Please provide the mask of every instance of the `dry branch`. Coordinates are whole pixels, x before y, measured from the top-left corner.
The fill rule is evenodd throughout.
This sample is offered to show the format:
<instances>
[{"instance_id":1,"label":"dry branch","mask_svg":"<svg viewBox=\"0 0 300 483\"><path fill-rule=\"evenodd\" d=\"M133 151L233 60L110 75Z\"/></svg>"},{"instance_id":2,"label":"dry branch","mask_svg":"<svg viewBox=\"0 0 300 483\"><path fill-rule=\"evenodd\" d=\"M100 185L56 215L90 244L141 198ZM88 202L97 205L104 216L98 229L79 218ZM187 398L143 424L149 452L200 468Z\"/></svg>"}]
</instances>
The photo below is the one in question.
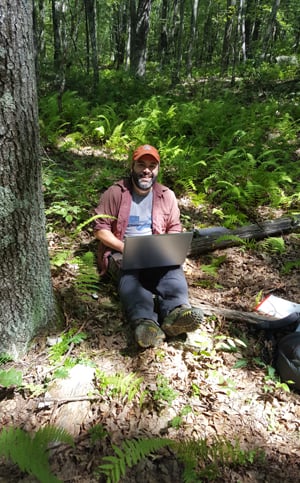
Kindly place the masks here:
<instances>
[{"instance_id":1,"label":"dry branch","mask_svg":"<svg viewBox=\"0 0 300 483\"><path fill-rule=\"evenodd\" d=\"M198 307L203 310L204 314L209 316L214 315L218 315L223 317L228 320L239 322L244 322L255 326L260 329L278 329L290 325L299 321L299 314L293 313L286 317L279 319L269 316L264 316L259 314L255 312L246 312L213 306L209 304L205 303L201 303L197 298L191 296L190 300L192 305Z\"/></svg>"}]
</instances>

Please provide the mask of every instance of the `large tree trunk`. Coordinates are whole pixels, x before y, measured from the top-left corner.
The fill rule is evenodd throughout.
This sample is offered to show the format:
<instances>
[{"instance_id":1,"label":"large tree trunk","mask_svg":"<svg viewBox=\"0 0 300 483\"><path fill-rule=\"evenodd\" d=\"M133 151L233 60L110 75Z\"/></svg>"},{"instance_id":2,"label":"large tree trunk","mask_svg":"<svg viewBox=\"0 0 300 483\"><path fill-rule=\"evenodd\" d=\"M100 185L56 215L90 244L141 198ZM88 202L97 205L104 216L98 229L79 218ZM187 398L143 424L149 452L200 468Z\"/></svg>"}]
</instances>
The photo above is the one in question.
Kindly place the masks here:
<instances>
[{"instance_id":1,"label":"large tree trunk","mask_svg":"<svg viewBox=\"0 0 300 483\"><path fill-rule=\"evenodd\" d=\"M41 178L41 169L39 157L39 139L34 57L32 15L32 0L2 0L0 12L0 61L1 69L0 92L0 253L1 260L0 269L0 353L7 353L15 357L24 352L33 336L43 327L54 321L56 314L56 304L52 288L45 230L45 222Z\"/></svg>"}]
</instances>

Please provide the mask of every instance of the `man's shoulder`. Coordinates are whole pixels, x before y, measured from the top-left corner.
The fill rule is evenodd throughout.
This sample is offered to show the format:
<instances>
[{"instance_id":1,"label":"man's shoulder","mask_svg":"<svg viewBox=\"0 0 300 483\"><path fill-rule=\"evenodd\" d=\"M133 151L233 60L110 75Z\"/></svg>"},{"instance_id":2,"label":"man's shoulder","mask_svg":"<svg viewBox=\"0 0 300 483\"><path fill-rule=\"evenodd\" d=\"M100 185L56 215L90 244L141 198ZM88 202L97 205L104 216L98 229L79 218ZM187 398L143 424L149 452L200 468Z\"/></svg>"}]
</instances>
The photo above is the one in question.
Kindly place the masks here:
<instances>
[{"instance_id":1,"label":"man's shoulder","mask_svg":"<svg viewBox=\"0 0 300 483\"><path fill-rule=\"evenodd\" d=\"M161 195L166 193L170 194L174 194L174 192L168 187L160 183L156 182L153 187L154 191L159 195Z\"/></svg>"},{"instance_id":2,"label":"man's shoulder","mask_svg":"<svg viewBox=\"0 0 300 483\"><path fill-rule=\"evenodd\" d=\"M107 190L107 191L114 192L120 192L129 191L131 190L131 186L130 179L128 178L123 178L113 183Z\"/></svg>"}]
</instances>

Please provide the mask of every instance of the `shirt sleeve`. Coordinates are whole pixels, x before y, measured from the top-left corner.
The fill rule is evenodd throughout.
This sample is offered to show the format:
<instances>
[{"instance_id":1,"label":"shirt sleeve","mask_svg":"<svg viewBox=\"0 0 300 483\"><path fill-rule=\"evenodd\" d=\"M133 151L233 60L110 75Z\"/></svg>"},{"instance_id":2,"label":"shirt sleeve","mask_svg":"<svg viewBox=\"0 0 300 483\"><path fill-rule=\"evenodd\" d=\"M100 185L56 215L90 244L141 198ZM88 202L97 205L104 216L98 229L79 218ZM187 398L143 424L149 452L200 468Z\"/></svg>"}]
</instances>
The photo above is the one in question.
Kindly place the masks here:
<instances>
[{"instance_id":1,"label":"shirt sleeve","mask_svg":"<svg viewBox=\"0 0 300 483\"><path fill-rule=\"evenodd\" d=\"M174 192L170 190L169 192L170 200L170 216L167 224L166 231L168 233L177 232L181 232L182 230L182 226L180 220L180 211L179 209L177 200Z\"/></svg>"},{"instance_id":2,"label":"shirt sleeve","mask_svg":"<svg viewBox=\"0 0 300 483\"><path fill-rule=\"evenodd\" d=\"M117 204L115 198L113 189L110 187L104 192L100 198L99 203L95 210L94 210L96 215L104 215L96 219L94 223L94 232L103 229L113 231L113 225L116 221L118 214Z\"/></svg>"}]
</instances>

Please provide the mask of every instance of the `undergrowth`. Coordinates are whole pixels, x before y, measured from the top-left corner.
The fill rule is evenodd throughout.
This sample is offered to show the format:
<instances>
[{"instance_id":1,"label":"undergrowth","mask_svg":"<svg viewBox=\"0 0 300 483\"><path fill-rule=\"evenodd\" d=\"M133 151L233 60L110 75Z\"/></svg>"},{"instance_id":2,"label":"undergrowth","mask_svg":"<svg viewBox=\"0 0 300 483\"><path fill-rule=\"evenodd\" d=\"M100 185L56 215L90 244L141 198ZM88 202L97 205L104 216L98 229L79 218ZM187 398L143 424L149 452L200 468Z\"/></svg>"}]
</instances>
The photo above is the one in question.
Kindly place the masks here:
<instances>
[{"instance_id":1,"label":"undergrowth","mask_svg":"<svg viewBox=\"0 0 300 483\"><path fill-rule=\"evenodd\" d=\"M106 475L107 483L118 483L123 475L124 477L127 470L137 464L143 459L156 452L166 447L175 453L178 459L183 465L183 472L182 477L184 483L191 483L205 481L212 481L222 476L223 471L226 466L237 467L245 466L251 464L255 461L263 461L264 457L264 452L257 448L250 450L243 450L237 440L234 444L229 441L220 439L210 443L206 439L182 441L178 442L167 438L152 438L146 439L124 440L120 447L116 445L112 445L115 454L110 456L103 456L102 463L98 468L98 473Z\"/></svg>"},{"instance_id":2,"label":"undergrowth","mask_svg":"<svg viewBox=\"0 0 300 483\"><path fill-rule=\"evenodd\" d=\"M192 99L187 91L179 96L163 87L160 94L150 88L148 97L118 104L111 101L101 104L91 103L74 91L65 91L62 101L62 112L57 111L57 94L49 94L40 100L41 133L44 144L55 150L53 155L44 159L44 182L48 221L51 227L59 218L68 224L78 224L89 218L91 207L95 206L100 193L117 179L128 172L130 153L139 144L148 142L155 145L160 150L162 161L160 180L173 188L178 196L188 194L195 204L209 205L214 208L217 222L231 228L247 223L259 207L263 206L298 211L300 206L298 166L295 162L300 112L299 102L291 105L287 95L255 100L255 82L252 88L252 103L248 104L249 92L245 93L243 83L234 93L227 89L216 94L215 90L205 92L205 96L196 90ZM111 87L118 90L119 76ZM86 145L92 155L83 155Z\"/></svg>"}]
</instances>

